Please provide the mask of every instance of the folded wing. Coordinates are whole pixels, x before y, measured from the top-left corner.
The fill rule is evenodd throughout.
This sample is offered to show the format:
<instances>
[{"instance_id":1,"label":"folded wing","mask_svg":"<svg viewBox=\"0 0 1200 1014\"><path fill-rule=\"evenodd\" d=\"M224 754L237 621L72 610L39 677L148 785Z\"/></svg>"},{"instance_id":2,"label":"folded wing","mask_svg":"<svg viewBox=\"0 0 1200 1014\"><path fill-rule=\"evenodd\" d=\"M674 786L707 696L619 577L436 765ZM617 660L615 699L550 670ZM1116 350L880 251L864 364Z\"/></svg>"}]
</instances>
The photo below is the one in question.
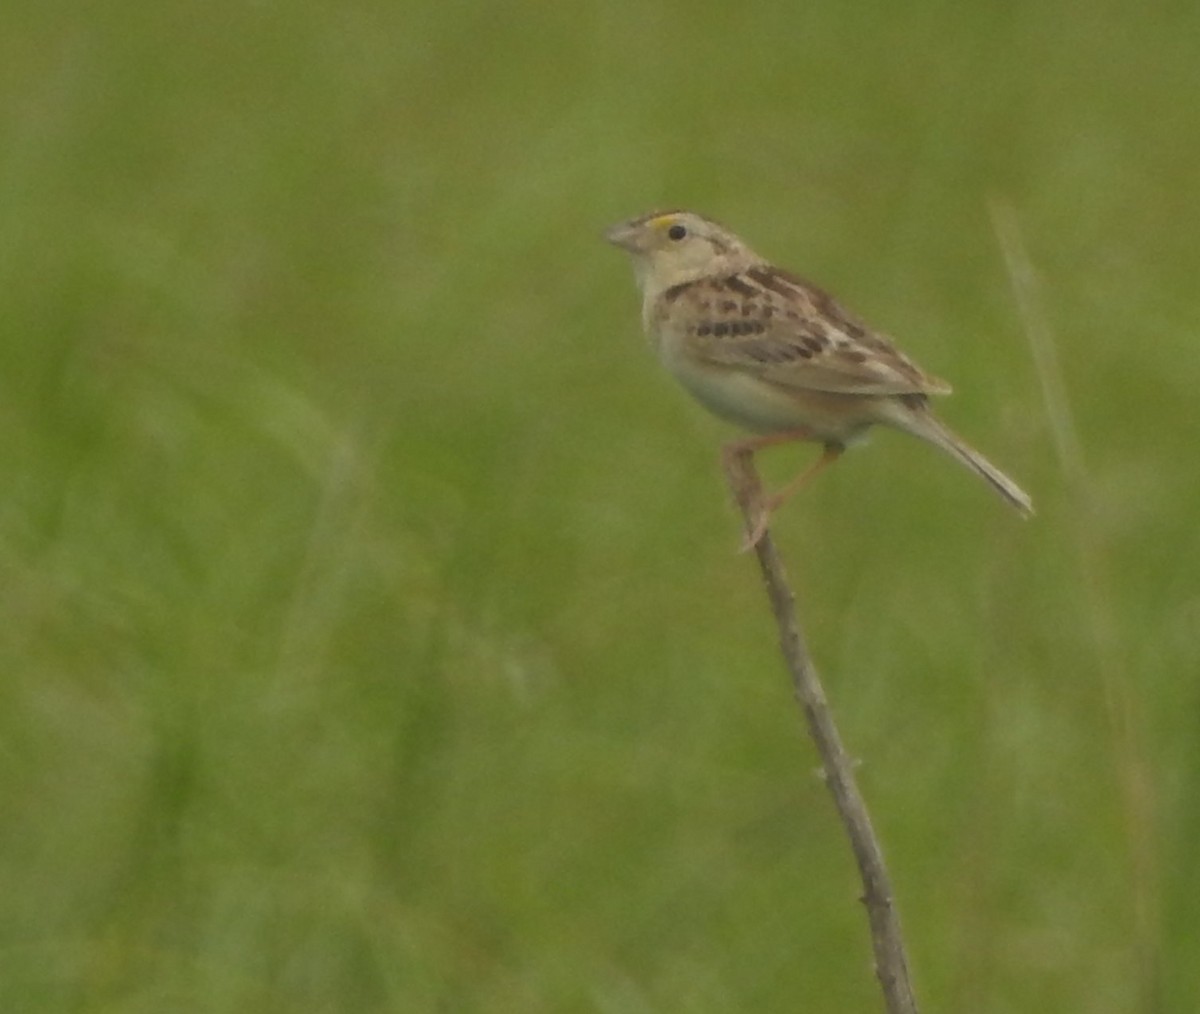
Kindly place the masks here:
<instances>
[{"instance_id":1,"label":"folded wing","mask_svg":"<svg viewBox=\"0 0 1200 1014\"><path fill-rule=\"evenodd\" d=\"M949 384L924 372L885 336L868 328L825 292L794 275L763 265L720 280L681 287L679 292L667 294L671 303L687 303L690 334L689 345L705 362L755 374L767 382L787 388L862 395L949 394Z\"/></svg>"}]
</instances>

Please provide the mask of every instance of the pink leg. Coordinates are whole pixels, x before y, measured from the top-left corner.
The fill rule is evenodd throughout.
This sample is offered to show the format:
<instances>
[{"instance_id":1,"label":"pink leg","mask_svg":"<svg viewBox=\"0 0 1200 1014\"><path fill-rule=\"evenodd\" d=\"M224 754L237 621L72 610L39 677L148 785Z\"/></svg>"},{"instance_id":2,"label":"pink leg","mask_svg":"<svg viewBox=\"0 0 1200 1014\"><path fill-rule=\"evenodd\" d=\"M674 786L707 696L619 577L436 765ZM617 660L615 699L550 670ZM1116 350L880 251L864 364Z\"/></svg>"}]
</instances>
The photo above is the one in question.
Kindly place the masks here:
<instances>
[{"instance_id":1,"label":"pink leg","mask_svg":"<svg viewBox=\"0 0 1200 1014\"><path fill-rule=\"evenodd\" d=\"M837 444L826 444L821 457L778 492L767 497L762 504L757 522L746 538L741 550L747 551L757 545L767 530L771 516L777 510L817 475L840 457L845 448ZM731 442L722 449L726 462L732 459L751 456L760 449L782 443L813 438L807 430L797 430Z\"/></svg>"},{"instance_id":2,"label":"pink leg","mask_svg":"<svg viewBox=\"0 0 1200 1014\"><path fill-rule=\"evenodd\" d=\"M812 440L813 436L808 430L797 429L761 436L745 438L728 442L721 449L724 470L735 487L741 490L739 499L754 504L757 512L762 510L763 493L757 471L750 466L755 452L763 448L786 442Z\"/></svg>"},{"instance_id":3,"label":"pink leg","mask_svg":"<svg viewBox=\"0 0 1200 1014\"><path fill-rule=\"evenodd\" d=\"M738 456L746 454L752 454L764 448L784 443L800 441L811 441L816 439L813 433L806 429L793 429L765 435L740 439L725 444L722 449L723 454L727 456Z\"/></svg>"}]
</instances>

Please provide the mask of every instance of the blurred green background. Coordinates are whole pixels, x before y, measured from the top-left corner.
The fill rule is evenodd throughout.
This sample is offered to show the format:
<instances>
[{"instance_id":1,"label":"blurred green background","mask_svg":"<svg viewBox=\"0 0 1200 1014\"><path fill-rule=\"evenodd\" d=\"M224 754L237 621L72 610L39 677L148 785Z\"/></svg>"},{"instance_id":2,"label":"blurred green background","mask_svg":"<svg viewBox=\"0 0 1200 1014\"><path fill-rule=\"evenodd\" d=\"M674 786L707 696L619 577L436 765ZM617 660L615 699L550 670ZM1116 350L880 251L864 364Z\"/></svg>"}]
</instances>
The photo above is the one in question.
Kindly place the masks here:
<instances>
[{"instance_id":1,"label":"blurred green background","mask_svg":"<svg viewBox=\"0 0 1200 1014\"><path fill-rule=\"evenodd\" d=\"M914 440L882 432L783 512L776 524L817 658L889 857L920 994L928 1011L1194 1012L1200 990L1200 487L1196 451L1200 7L1086 2L851 4L212 2L79 4L9 0L0 19L0 1010L26 1012L589 1012L868 1011L879 1007L854 869L783 673L753 559L737 555L738 525L715 464L726 430L674 388L644 348L629 266L598 237L610 222L663 205L693 207L729 223L765 253L819 280L957 388L943 415L1034 493L1040 515L1023 525L971 477ZM988 210L1009 207L1033 267L1071 415L1055 424ZM770 454L766 471L779 482L815 453L800 447Z\"/></svg>"}]
</instances>

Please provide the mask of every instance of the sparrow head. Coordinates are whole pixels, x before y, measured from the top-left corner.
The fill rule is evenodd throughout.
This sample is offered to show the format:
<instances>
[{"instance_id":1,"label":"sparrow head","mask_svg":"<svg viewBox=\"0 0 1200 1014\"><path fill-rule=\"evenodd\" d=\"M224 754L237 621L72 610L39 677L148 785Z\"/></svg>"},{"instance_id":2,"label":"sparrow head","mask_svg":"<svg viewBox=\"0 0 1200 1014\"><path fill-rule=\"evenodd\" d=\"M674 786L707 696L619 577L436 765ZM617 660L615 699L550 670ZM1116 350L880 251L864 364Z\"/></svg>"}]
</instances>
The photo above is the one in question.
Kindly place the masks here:
<instances>
[{"instance_id":1,"label":"sparrow head","mask_svg":"<svg viewBox=\"0 0 1200 1014\"><path fill-rule=\"evenodd\" d=\"M638 280L643 289L660 290L709 276L735 273L762 262L760 258L735 235L711 220L692 212L676 210L651 213L614 226L605 232L605 238L631 255Z\"/></svg>"}]
</instances>

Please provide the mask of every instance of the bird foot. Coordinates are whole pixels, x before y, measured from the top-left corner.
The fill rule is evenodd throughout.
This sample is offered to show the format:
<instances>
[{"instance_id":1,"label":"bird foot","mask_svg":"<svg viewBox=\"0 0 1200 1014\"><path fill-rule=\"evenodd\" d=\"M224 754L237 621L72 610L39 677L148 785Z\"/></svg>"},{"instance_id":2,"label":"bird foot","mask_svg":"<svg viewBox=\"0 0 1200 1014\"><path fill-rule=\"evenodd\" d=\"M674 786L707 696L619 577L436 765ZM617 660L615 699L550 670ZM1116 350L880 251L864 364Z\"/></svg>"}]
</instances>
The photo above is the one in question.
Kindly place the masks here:
<instances>
[{"instance_id":1,"label":"bird foot","mask_svg":"<svg viewBox=\"0 0 1200 1014\"><path fill-rule=\"evenodd\" d=\"M739 548L739 553L748 553L755 550L762 538L767 534L770 520L775 508L769 503L760 506L753 527L749 528Z\"/></svg>"}]
</instances>

